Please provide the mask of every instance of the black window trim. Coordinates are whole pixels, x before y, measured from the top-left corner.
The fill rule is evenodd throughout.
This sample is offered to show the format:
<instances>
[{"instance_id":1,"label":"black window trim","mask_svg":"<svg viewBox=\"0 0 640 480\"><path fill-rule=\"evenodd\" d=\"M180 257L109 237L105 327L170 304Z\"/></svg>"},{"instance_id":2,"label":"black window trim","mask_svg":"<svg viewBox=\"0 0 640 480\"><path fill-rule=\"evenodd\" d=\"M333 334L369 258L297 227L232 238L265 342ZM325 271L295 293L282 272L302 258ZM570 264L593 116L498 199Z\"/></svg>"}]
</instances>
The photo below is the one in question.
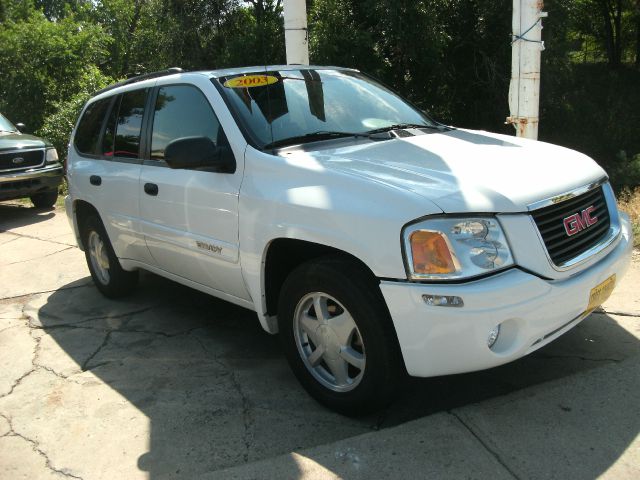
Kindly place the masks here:
<instances>
[{"instance_id":1,"label":"black window trim","mask_svg":"<svg viewBox=\"0 0 640 480\"><path fill-rule=\"evenodd\" d=\"M155 85L152 90L149 96L149 107L145 115L144 130L145 145L144 156L142 163L143 166L151 166L165 168L170 168L168 164L162 159L151 159L150 154L153 124L153 116L155 113L155 107L160 87L162 86Z\"/></svg>"},{"instance_id":2,"label":"black window trim","mask_svg":"<svg viewBox=\"0 0 640 480\"><path fill-rule=\"evenodd\" d=\"M108 157L111 161L115 162L135 164L142 164L145 159L141 156L144 152L142 148L144 143L143 135L144 135L145 120L148 115L148 110L149 100L153 87L146 86L148 87L129 89L118 94L122 98L123 95L134 92L148 90L144 104L144 108L140 131L140 140L138 148L138 158L120 157L118 156ZM117 116L116 118L116 129L114 133L114 151L115 149L115 139L117 136ZM119 117L119 110L118 115Z\"/></svg>"},{"instance_id":3,"label":"black window trim","mask_svg":"<svg viewBox=\"0 0 640 480\"><path fill-rule=\"evenodd\" d=\"M149 103L155 87L148 87L138 88L122 91L91 102L93 104L103 100L109 100L110 102L102 122L97 142L94 146L94 154L81 153L76 147L74 138L73 148L78 155L84 158L89 158L97 160L134 164L143 164L146 159L141 154L146 155L146 150L143 150L143 144L146 149L146 140L145 123L149 114ZM142 90L149 90L146 96L140 135L140 143L138 153L138 158L131 158L114 156L112 157L96 152L101 149L108 120L116 103L119 107L121 99L124 94ZM89 104L88 101L86 107L82 110L81 120L84 115Z\"/></svg>"},{"instance_id":4,"label":"black window trim","mask_svg":"<svg viewBox=\"0 0 640 480\"><path fill-rule=\"evenodd\" d=\"M226 136L227 135L218 115L203 90L195 84L187 82L177 82L132 89L121 91L94 101L89 100L80 117L81 120L89 105L104 100L110 101L103 119L98 139L93 154L82 153L77 148L74 140L73 147L78 156L85 158L114 162L137 164L165 168L170 168L164 160L150 158L151 139L153 124L153 115L155 111L155 104L160 88L176 86L189 86L194 88L202 94L213 114L218 121ZM139 158L111 157L96 152L101 149L108 120L116 104L119 106L122 95L127 93L146 89L150 90L146 98L141 128L140 144L138 154ZM235 114L226 103L226 98L221 94L224 102L237 124ZM246 135L241 127L242 132L246 139ZM211 82L217 87L217 82ZM216 80L213 76L210 80Z\"/></svg>"},{"instance_id":5,"label":"black window trim","mask_svg":"<svg viewBox=\"0 0 640 480\"><path fill-rule=\"evenodd\" d=\"M102 125L97 144L95 148L95 152L102 152L103 143L107 125L109 121L112 112L117 104L119 108L121 98L121 94L115 94L110 99L110 103L104 118L103 119ZM113 157L109 157L101 153L95 153L100 159L104 159L106 161L111 161Z\"/></svg>"},{"instance_id":6,"label":"black window trim","mask_svg":"<svg viewBox=\"0 0 640 480\"><path fill-rule=\"evenodd\" d=\"M92 98L87 102L80 115L75 130L76 135L79 126L85 115L88 108L93 105L104 100L108 100L109 104L107 107L106 113L102 120L98 137L93 146L93 153L83 153L77 148L76 143L77 135L74 136L74 141L72 146L76 154L82 157L100 160L104 160L103 156L96 153L100 145L101 145L106 122L111 111L113 103L113 98L118 95L114 95L113 97L105 97L91 102Z\"/></svg>"}]
</instances>

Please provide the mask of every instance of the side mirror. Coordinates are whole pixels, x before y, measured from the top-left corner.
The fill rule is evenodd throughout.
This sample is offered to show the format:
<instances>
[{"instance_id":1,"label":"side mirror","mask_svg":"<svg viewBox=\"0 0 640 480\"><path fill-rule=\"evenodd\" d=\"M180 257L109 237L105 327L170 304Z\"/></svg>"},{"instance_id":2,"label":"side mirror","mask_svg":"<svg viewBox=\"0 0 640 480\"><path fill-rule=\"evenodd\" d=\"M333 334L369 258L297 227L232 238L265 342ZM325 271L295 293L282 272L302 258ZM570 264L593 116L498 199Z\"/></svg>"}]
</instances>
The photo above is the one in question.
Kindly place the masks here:
<instances>
[{"instance_id":1,"label":"side mirror","mask_svg":"<svg viewBox=\"0 0 640 480\"><path fill-rule=\"evenodd\" d=\"M19 123L15 124L16 128L22 133L25 133L26 131L26 125L23 123Z\"/></svg>"},{"instance_id":2,"label":"side mirror","mask_svg":"<svg viewBox=\"0 0 640 480\"><path fill-rule=\"evenodd\" d=\"M174 140L168 144L165 150L164 159L171 169L189 169L202 170L223 173L234 173L236 169L236 160L229 146L216 146L210 138L206 137L185 137Z\"/></svg>"}]
</instances>

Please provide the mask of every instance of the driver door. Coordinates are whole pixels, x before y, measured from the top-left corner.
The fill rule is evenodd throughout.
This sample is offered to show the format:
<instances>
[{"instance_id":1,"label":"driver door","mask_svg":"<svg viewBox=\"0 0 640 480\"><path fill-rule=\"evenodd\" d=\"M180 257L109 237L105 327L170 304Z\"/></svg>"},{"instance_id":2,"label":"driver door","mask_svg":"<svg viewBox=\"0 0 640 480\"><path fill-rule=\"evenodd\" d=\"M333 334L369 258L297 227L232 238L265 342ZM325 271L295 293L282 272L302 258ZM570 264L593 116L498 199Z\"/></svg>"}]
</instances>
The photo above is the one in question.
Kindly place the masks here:
<instances>
[{"instance_id":1,"label":"driver door","mask_svg":"<svg viewBox=\"0 0 640 480\"><path fill-rule=\"evenodd\" d=\"M198 87L188 84L170 85L160 85L155 89L150 116L150 128L148 158L143 162L140 179L140 206L141 228L149 251L157 267L169 273L229 295L247 300L250 298L244 285L239 262L238 218L238 198L241 180L241 168L232 173L220 173L196 169L171 169L164 160L165 148L171 141L186 137L208 137L218 146L227 144L227 137L209 101Z\"/></svg>"}]
</instances>

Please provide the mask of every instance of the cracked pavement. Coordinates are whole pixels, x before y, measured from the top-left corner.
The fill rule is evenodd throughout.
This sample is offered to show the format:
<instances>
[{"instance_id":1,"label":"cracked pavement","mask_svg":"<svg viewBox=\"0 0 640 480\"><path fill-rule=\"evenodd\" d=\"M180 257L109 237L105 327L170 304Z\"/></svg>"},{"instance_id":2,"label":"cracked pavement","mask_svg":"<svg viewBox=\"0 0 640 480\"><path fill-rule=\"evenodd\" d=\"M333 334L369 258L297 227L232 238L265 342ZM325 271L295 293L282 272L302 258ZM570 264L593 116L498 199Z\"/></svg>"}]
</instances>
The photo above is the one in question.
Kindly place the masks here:
<instances>
[{"instance_id":1,"label":"cracked pavement","mask_svg":"<svg viewBox=\"0 0 640 480\"><path fill-rule=\"evenodd\" d=\"M554 478L580 477L638 478L640 474L640 417L637 405L640 391L640 257L603 308L549 346L519 361L488 371L447 377L409 380L397 401L382 413L352 420L321 408L302 390L287 367L276 338L264 333L253 313L150 274L143 274L138 292L122 301L105 300L91 284L83 253L77 249L63 210L41 211L13 203L1 203L0 212L0 478L164 479L179 478L394 478L402 476L447 478Z\"/></svg>"}]
</instances>

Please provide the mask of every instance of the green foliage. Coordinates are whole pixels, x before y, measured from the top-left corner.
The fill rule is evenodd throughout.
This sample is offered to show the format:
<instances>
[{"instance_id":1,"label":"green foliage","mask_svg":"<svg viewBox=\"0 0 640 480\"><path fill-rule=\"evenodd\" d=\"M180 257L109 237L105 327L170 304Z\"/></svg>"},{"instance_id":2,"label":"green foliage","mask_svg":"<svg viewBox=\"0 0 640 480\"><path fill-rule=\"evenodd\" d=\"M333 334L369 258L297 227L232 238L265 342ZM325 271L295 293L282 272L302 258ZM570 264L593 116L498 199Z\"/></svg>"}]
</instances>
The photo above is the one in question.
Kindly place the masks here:
<instances>
[{"instance_id":1,"label":"green foliage","mask_svg":"<svg viewBox=\"0 0 640 480\"><path fill-rule=\"evenodd\" d=\"M15 122L25 122L30 130L36 130L40 128L46 116L52 114L57 103L74 95L79 91L87 69L103 60L106 46L110 41L99 26L89 23L76 21L73 17L68 17L55 22L48 21L39 10L31 10L23 21L7 20L0 29L0 58L2 58L2 68L0 72L0 111Z\"/></svg>"},{"instance_id":2,"label":"green foliage","mask_svg":"<svg viewBox=\"0 0 640 480\"><path fill-rule=\"evenodd\" d=\"M613 69L608 68L605 64L580 64L567 66L557 77L555 71L546 71L547 83L543 74L541 112L540 139L579 150L598 161L608 172L616 186L633 185L640 185L640 130L638 123L640 108L640 71L629 67Z\"/></svg>"},{"instance_id":3,"label":"green foliage","mask_svg":"<svg viewBox=\"0 0 640 480\"><path fill-rule=\"evenodd\" d=\"M615 186L619 189L625 186L635 186L640 185L640 153L631 156L621 149L616 156L615 161L610 163L608 170L608 172Z\"/></svg>"},{"instance_id":4,"label":"green foliage","mask_svg":"<svg viewBox=\"0 0 640 480\"><path fill-rule=\"evenodd\" d=\"M506 96L510 74L510 56L509 33L511 29L511 2L507 0L392 0L378 1L338 0L315 0L311 15L311 44L312 62L322 64L335 64L355 67L375 75L445 122L471 127L492 125L492 129L500 128L506 116Z\"/></svg>"},{"instance_id":5,"label":"green foliage","mask_svg":"<svg viewBox=\"0 0 640 480\"><path fill-rule=\"evenodd\" d=\"M94 92L114 82L113 79L102 74L98 68L94 66L89 66L84 72L78 83L78 91L74 95L67 99L56 102L53 106L54 113L47 116L42 126L36 133L40 136L46 138L52 142L58 151L60 159L66 162L67 154L67 147L71 133L81 110L84 105Z\"/></svg>"},{"instance_id":6,"label":"green foliage","mask_svg":"<svg viewBox=\"0 0 640 480\"><path fill-rule=\"evenodd\" d=\"M116 77L153 71L172 66L178 66L189 70L270 63L281 63L285 62L281 2L269 0L242 1L238 0L100 0L94 2L91 11L83 11L83 17L99 25L112 40L108 46L108 61L100 68L107 74Z\"/></svg>"}]
</instances>

